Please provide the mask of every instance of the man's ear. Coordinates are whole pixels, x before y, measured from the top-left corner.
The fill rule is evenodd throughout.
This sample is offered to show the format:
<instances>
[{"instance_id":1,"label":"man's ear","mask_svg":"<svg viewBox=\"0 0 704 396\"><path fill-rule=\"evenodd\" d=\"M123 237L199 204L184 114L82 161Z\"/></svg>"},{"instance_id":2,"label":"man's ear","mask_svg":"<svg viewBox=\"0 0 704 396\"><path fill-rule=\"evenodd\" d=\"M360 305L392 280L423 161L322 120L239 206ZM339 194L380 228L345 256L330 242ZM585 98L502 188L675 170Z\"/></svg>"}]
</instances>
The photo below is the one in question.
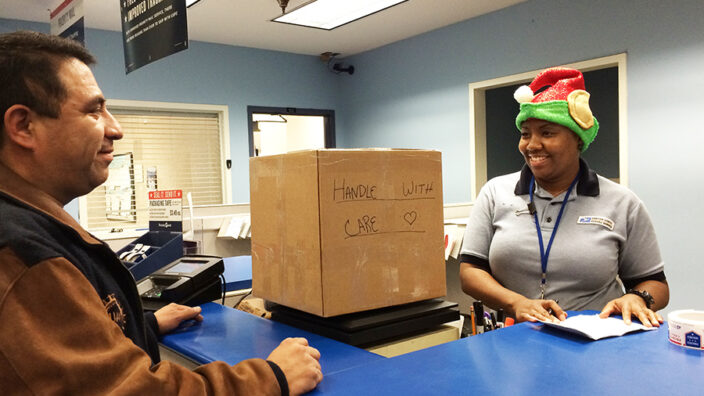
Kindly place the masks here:
<instances>
[{"instance_id":1,"label":"man's ear","mask_svg":"<svg viewBox=\"0 0 704 396\"><path fill-rule=\"evenodd\" d=\"M31 149L35 146L35 137L33 121L37 118L37 114L32 111L27 106L16 104L6 110L3 118L6 141L6 144L11 142L24 148Z\"/></svg>"}]
</instances>

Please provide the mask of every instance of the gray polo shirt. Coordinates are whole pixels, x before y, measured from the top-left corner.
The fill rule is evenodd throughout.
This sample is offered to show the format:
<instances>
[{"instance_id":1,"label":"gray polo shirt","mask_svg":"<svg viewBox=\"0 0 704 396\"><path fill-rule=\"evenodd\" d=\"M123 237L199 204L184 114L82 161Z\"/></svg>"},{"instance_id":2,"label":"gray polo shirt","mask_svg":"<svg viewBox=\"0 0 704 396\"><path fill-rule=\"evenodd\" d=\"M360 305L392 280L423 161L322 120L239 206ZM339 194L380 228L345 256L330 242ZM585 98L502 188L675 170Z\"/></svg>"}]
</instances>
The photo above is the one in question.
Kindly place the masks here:
<instances>
[{"instance_id":1,"label":"gray polo shirt","mask_svg":"<svg viewBox=\"0 0 704 396\"><path fill-rule=\"evenodd\" d=\"M601 310L607 302L623 295L624 291L616 276L625 281L644 278L660 273L664 277L664 266L651 220L643 204L637 196L628 189L596 174L581 160L580 178L567 203L550 251L547 267L546 299L558 300L561 308L571 310ZM534 218L527 209L529 198L528 191L531 173L525 165L522 171L492 179L482 188L472 211L464 237L461 260L481 264L488 264L488 270L501 285L532 299L540 298L541 261L540 250ZM546 250L565 192L554 198L536 183L534 200Z\"/></svg>"}]
</instances>

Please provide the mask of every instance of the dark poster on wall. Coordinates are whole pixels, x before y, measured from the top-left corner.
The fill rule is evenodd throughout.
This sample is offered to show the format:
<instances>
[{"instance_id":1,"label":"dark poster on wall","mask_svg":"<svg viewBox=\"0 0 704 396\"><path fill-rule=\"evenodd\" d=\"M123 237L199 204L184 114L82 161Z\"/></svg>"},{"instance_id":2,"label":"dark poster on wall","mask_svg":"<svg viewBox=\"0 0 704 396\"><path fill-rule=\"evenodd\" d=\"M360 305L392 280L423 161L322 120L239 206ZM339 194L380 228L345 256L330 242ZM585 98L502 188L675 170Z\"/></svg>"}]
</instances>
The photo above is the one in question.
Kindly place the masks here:
<instances>
[{"instance_id":1,"label":"dark poster on wall","mask_svg":"<svg viewBox=\"0 0 704 396\"><path fill-rule=\"evenodd\" d=\"M121 9L122 27L126 74L152 62L188 48L187 21L185 0L120 0Z\"/></svg>"}]
</instances>

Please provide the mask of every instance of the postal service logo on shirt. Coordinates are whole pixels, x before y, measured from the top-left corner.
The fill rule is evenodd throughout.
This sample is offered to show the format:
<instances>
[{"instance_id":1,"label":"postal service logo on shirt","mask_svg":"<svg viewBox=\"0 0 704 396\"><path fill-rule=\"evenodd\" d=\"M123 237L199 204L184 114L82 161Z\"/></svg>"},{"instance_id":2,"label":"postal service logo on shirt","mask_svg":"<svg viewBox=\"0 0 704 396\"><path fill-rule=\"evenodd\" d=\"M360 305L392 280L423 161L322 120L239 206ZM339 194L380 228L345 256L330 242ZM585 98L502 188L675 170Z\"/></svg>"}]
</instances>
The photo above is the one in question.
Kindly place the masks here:
<instances>
[{"instance_id":1,"label":"postal service logo on shirt","mask_svg":"<svg viewBox=\"0 0 704 396\"><path fill-rule=\"evenodd\" d=\"M600 216L580 216L577 221L578 224L591 225L600 225L612 231L614 227L614 222L610 219Z\"/></svg>"}]
</instances>

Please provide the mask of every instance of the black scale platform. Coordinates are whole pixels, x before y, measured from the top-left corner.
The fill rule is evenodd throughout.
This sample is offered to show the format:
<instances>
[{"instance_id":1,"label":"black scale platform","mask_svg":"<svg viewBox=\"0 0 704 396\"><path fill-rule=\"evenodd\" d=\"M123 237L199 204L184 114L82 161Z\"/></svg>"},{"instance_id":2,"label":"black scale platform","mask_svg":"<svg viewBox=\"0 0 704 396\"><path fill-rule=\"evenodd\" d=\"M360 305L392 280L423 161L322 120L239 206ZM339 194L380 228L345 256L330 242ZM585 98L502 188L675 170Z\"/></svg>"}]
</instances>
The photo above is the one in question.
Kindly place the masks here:
<instances>
[{"instance_id":1,"label":"black scale platform","mask_svg":"<svg viewBox=\"0 0 704 396\"><path fill-rule=\"evenodd\" d=\"M272 314L272 319L301 329L356 346L371 345L385 340L404 336L408 336L445 323L459 320L460 316L457 303L449 302L439 299L432 299L423 301L396 306L349 314L326 318L321 317L280 305L272 304L268 307Z\"/></svg>"}]
</instances>

